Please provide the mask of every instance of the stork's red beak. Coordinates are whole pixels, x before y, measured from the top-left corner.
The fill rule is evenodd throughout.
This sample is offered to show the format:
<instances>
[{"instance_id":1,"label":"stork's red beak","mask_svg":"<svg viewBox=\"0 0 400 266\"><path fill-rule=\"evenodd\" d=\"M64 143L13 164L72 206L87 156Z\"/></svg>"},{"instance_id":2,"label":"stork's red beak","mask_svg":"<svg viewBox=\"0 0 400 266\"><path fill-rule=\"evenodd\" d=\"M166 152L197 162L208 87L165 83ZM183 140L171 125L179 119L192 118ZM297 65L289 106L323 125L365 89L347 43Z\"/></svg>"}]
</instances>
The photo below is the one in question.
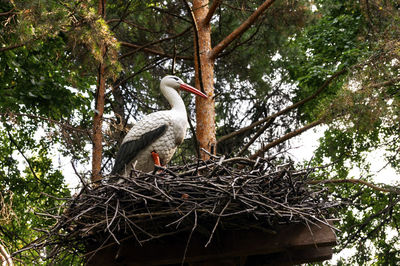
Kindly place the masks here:
<instances>
[{"instance_id":1,"label":"stork's red beak","mask_svg":"<svg viewBox=\"0 0 400 266\"><path fill-rule=\"evenodd\" d=\"M208 98L207 95L206 95L200 91L193 87L187 84L183 83L181 85L180 83L180 88L183 90L187 91L191 93L193 93L204 98Z\"/></svg>"}]
</instances>

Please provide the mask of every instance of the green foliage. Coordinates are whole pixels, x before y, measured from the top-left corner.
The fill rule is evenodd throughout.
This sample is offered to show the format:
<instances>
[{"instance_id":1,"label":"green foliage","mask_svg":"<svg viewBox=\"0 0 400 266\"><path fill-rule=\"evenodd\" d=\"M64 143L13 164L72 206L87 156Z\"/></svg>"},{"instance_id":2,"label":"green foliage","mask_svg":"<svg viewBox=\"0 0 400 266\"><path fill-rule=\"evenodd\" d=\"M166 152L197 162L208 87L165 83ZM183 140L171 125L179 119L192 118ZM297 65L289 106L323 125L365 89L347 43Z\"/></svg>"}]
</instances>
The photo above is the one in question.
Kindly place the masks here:
<instances>
[{"instance_id":1,"label":"green foliage","mask_svg":"<svg viewBox=\"0 0 400 266\"><path fill-rule=\"evenodd\" d=\"M326 180L334 179L341 180L352 178L372 182L374 178L367 156L379 150L386 151L384 160L398 171L399 167L398 144L398 91L399 63L397 54L398 44L396 40L400 31L395 23L399 18L399 13L395 11L395 2L370 1L364 5L351 1L314 1L318 9L316 19L299 34L290 38L290 49L283 59L287 60L290 76L298 83L295 100L303 99L318 89L329 76L342 69L346 69L348 74L335 79L317 98L298 109L298 116L305 121L312 121L324 116L329 126L320 140L320 144L310 165L315 166L329 165L316 171L314 178ZM330 186L331 196L343 202L343 207L334 215L340 219L338 251L347 248L355 251L356 255L339 259L338 265L396 265L399 261L399 256L395 246L399 244L398 222L400 218L399 199L398 193L384 193L349 183L341 183Z\"/></svg>"},{"instance_id":2,"label":"green foliage","mask_svg":"<svg viewBox=\"0 0 400 266\"><path fill-rule=\"evenodd\" d=\"M50 225L53 221L37 216L33 212L56 207L59 201L47 195L58 198L70 195L52 155L55 150L84 164L89 157L85 146L90 142L89 133L92 115L98 62L106 63L108 83L105 116L109 126L105 136L104 173L111 164L119 141L125 135L118 130L147 113L169 107L159 95L159 80L163 75L172 73L172 61L175 73L188 82L194 83L193 48L193 35L191 18L181 1L107 1L105 20L97 15L97 1L14 1L1 1L0 13L13 12L0 18L0 190L5 201L14 211L15 217L0 226L0 237L14 252L39 235L33 228ZM222 136L261 119L313 94L331 76L344 68L347 72L335 79L315 98L294 111L276 119L250 149L249 154L261 144L268 143L297 128L300 124L311 122L323 117L329 126L309 166L332 165L321 169L313 175L317 179L336 179L355 178L353 168L359 168L364 180L373 180L367 155L377 149L384 149L386 158L392 167L400 172L400 162L398 141L400 109L399 99L400 19L395 1L375 1L305 0L301 1L276 1L252 27L233 43L215 60L217 137ZM341 219L338 249L349 247L357 249L357 256L341 259L338 265L360 264L395 265L400 259L395 249L400 236L388 233L399 229L398 195L384 193L346 183L329 187L333 197L351 205L338 210L336 216ZM264 1L222 1L212 21L212 40L214 46L239 25ZM260 126L219 145L219 152L228 155L234 154L259 130ZM177 153L173 162L181 163L194 154L193 140L186 140ZM182 95L194 121L194 101L191 96ZM270 152L274 154L290 145L282 144ZM136 48L119 45L118 41L134 44ZM102 56L102 44L107 46L106 58ZM35 256L19 257L27 263ZM55 208L54 215L63 210Z\"/></svg>"},{"instance_id":3,"label":"green foliage","mask_svg":"<svg viewBox=\"0 0 400 266\"><path fill-rule=\"evenodd\" d=\"M71 29L67 10L54 1L13 1L1 6L0 12L12 11L9 17L0 16L0 45L1 49L0 64L0 189L1 195L13 216L1 217L0 237L12 253L22 248L41 234L34 229L53 225L54 220L39 216L35 213L50 210L56 215L63 210L57 207L62 202L57 199L71 195L65 183L64 176L54 163L54 151L60 149L60 153L82 161L88 160L84 146L87 139L86 129L90 126L92 117L91 104L92 85L95 84L95 76L87 71L84 66L78 64L77 58L68 45L72 37L67 37L65 30ZM16 257L28 264L39 258L38 254L28 253ZM36 264L43 263L36 260Z\"/></svg>"},{"instance_id":4,"label":"green foliage","mask_svg":"<svg viewBox=\"0 0 400 266\"><path fill-rule=\"evenodd\" d=\"M71 116L74 109L87 104L87 100L82 93L89 88L90 80L79 77L78 70L74 68L70 60L70 56L63 54L64 43L59 37L46 42L42 42L33 49L28 50L24 48L4 52L1 60L0 85L4 88L1 92L1 111L4 112L18 110L23 113L29 110L34 113L48 116L57 120ZM67 86L75 85L82 88L82 92L78 94L73 93ZM21 103L25 107L18 106L14 103ZM59 97L61 93L64 97Z\"/></svg>"},{"instance_id":5,"label":"green foliage","mask_svg":"<svg viewBox=\"0 0 400 266\"><path fill-rule=\"evenodd\" d=\"M298 81L298 88L296 100L301 100L316 91L321 84L331 75L338 71L351 66L359 62L368 52L368 46L358 38L363 24L362 17L359 11L355 11L334 16L325 15L313 25L305 29L301 35L293 37L290 43L293 50L288 55L289 70L291 77ZM336 98L338 93L343 85L343 81L339 81L332 85L319 96L317 100L305 105L298 110L304 120L312 120L325 111L331 101Z\"/></svg>"},{"instance_id":6,"label":"green foliage","mask_svg":"<svg viewBox=\"0 0 400 266\"><path fill-rule=\"evenodd\" d=\"M14 129L6 125L6 128L2 127L0 131L0 190L6 204L11 205L11 212L15 214L0 224L0 231L1 239L7 243L8 248L13 251L21 249L36 238L42 234L34 229L41 228L54 224L52 220L40 217L35 213L47 210L51 210L55 216L61 211L58 206L61 202L55 198L69 197L69 192L64 183L64 177L60 171L54 168L50 154L48 154L49 144L44 140L34 140L31 129L25 130L14 124ZM25 255L16 257L27 262L32 262L37 256L29 256ZM26 157L27 161L23 161L21 154L26 154L29 150L32 156Z\"/></svg>"}]
</instances>

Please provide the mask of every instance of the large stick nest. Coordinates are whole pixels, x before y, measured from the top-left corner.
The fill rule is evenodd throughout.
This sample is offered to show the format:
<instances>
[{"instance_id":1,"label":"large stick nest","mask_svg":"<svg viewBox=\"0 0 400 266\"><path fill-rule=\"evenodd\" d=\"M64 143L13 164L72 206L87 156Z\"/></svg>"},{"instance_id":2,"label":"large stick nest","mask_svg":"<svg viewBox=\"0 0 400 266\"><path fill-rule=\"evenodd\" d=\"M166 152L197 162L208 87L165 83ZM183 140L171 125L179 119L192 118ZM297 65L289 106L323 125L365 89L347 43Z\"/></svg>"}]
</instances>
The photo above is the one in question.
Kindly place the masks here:
<instances>
[{"instance_id":1,"label":"large stick nest","mask_svg":"<svg viewBox=\"0 0 400 266\"><path fill-rule=\"evenodd\" d=\"M89 247L97 246L97 250L110 245L119 244L128 239L132 239L139 244L186 231L188 238L196 230L206 235L205 246L211 242L216 231L230 229L249 229L254 227L272 231L275 225L285 223L312 223L321 222L327 224L326 220L334 203L328 201L327 191L317 186L308 186L307 181L310 170L295 171L291 165L275 166L270 161L262 159L254 161L245 158L217 159L181 167L172 167L165 169L159 169L154 173L144 173L133 170L130 177L110 176L93 188L86 187L77 195L66 202L67 208L62 215L55 217L58 223L32 245L36 248L51 247L46 257L55 258L66 251L85 255Z\"/></svg>"}]
</instances>

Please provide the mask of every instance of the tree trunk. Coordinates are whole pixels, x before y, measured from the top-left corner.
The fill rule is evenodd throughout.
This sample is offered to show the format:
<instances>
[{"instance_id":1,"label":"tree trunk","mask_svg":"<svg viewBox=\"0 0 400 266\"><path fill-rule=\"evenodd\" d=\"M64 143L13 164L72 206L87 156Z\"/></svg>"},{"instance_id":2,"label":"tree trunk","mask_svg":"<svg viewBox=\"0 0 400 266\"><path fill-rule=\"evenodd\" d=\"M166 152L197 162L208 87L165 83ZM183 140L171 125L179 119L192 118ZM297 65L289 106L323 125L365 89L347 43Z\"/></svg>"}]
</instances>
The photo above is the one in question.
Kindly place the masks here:
<instances>
[{"instance_id":1,"label":"tree trunk","mask_svg":"<svg viewBox=\"0 0 400 266\"><path fill-rule=\"evenodd\" d=\"M93 143L92 158L92 174L91 181L94 182L98 181L102 178L101 174L102 150L103 152L102 141L103 141L102 124L105 100L105 64L103 60L99 65L98 72L97 88L95 98L95 111L93 123L93 132L92 139ZM99 0L98 13L105 19L105 8L106 0ZM101 50L104 59L106 47L102 45Z\"/></svg>"},{"instance_id":2,"label":"tree trunk","mask_svg":"<svg viewBox=\"0 0 400 266\"><path fill-rule=\"evenodd\" d=\"M201 84L208 99L196 97L196 132L200 147L213 154L216 152L216 140L215 117L214 86L213 87L214 67L214 61L209 56L212 49L211 44L211 27L208 22L204 23L209 11L209 0L193 0L193 12L197 27L197 38L195 38L195 53L194 57L195 67L196 88L201 89ZM204 159L208 159L210 155L200 150L201 158Z\"/></svg>"}]
</instances>

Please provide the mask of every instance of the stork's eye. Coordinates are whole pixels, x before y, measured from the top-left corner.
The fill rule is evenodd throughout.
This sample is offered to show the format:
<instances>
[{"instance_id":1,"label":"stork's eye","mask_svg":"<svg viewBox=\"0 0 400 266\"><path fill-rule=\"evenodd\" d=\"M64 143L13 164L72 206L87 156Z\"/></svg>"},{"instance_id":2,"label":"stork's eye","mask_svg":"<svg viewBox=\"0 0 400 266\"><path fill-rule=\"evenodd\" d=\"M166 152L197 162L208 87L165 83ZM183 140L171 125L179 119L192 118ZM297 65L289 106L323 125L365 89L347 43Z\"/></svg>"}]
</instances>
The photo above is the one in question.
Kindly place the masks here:
<instances>
[{"instance_id":1,"label":"stork's eye","mask_svg":"<svg viewBox=\"0 0 400 266\"><path fill-rule=\"evenodd\" d=\"M174 80L179 81L179 78L175 77L173 77Z\"/></svg>"}]
</instances>

